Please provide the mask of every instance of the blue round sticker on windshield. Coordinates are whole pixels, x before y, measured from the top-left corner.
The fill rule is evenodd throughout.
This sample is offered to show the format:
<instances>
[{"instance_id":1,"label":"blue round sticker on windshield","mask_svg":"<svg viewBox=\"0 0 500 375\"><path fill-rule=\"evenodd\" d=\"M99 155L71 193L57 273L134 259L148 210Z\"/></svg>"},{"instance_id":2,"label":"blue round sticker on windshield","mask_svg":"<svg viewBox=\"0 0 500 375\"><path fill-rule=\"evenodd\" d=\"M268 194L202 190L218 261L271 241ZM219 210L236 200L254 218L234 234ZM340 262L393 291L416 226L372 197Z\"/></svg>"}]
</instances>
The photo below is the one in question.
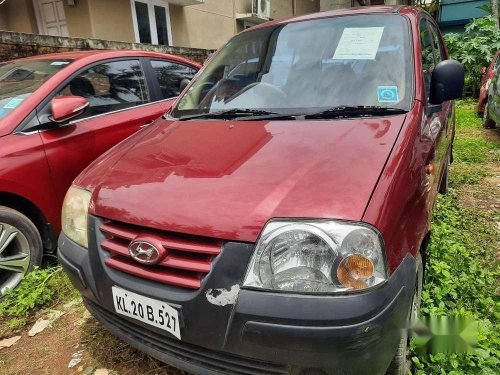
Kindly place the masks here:
<instances>
[{"instance_id":1,"label":"blue round sticker on windshield","mask_svg":"<svg viewBox=\"0 0 500 375\"><path fill-rule=\"evenodd\" d=\"M398 91L398 90L397 86L378 86L377 90L378 98L378 102L383 103L395 103L399 102Z\"/></svg>"}]
</instances>

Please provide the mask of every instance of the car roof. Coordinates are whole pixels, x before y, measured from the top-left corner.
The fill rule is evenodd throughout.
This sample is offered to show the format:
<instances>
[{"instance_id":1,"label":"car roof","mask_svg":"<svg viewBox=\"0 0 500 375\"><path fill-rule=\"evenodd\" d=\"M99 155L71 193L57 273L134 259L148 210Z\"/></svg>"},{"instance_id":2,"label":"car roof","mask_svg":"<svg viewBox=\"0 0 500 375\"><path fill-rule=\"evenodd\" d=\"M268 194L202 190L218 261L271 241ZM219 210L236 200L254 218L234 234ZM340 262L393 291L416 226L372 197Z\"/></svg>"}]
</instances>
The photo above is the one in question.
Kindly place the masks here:
<instances>
[{"instance_id":1,"label":"car roof","mask_svg":"<svg viewBox=\"0 0 500 375\"><path fill-rule=\"evenodd\" d=\"M77 61L80 60L88 60L85 62L89 63L106 59L120 58L125 57L147 57L168 59L181 62L198 68L202 66L195 62L179 56L150 51L132 50L89 50L85 51L74 51L68 52L47 54L39 55L18 59L15 61L24 60L33 60L56 59L68 59Z\"/></svg>"},{"instance_id":2,"label":"car roof","mask_svg":"<svg viewBox=\"0 0 500 375\"><path fill-rule=\"evenodd\" d=\"M382 5L380 6L358 7L340 9L303 15L264 23L246 30L245 32L251 31L259 28L263 28L271 26L285 24L293 22L303 21L327 18L339 16L369 14L389 14L397 13L411 15L416 15L425 12L420 8L409 6L397 6Z\"/></svg>"}]
</instances>

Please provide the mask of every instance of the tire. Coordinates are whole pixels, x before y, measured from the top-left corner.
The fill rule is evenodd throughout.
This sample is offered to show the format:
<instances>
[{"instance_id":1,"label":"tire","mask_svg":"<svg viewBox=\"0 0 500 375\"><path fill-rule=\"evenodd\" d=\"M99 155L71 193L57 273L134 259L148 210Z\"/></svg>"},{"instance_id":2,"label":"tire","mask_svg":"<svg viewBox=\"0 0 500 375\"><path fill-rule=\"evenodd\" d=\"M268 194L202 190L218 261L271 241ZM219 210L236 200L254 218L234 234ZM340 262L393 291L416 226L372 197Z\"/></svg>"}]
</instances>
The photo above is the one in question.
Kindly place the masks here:
<instances>
[{"instance_id":1,"label":"tire","mask_svg":"<svg viewBox=\"0 0 500 375\"><path fill-rule=\"evenodd\" d=\"M487 129L494 129L496 124L495 123L492 119L490 119L488 111L489 109L489 105L488 100L485 105L485 107L483 115L483 127Z\"/></svg>"},{"instance_id":2,"label":"tire","mask_svg":"<svg viewBox=\"0 0 500 375\"><path fill-rule=\"evenodd\" d=\"M395 355L389 367L386 372L386 375L407 375L410 369L410 365L407 356L409 343L411 338L408 333L408 329L402 329L400 341ZM419 253L416 258L417 268L416 282L414 294L408 315L407 321L409 326L411 325L413 321L417 318L419 313L422 293L423 279L423 266L421 254Z\"/></svg>"},{"instance_id":3,"label":"tire","mask_svg":"<svg viewBox=\"0 0 500 375\"><path fill-rule=\"evenodd\" d=\"M439 193L444 194L445 194L448 192L449 182L449 167L451 163L451 159L449 156L448 159L447 164L443 173L443 174L439 188Z\"/></svg>"},{"instance_id":4,"label":"tire","mask_svg":"<svg viewBox=\"0 0 500 375\"><path fill-rule=\"evenodd\" d=\"M15 210L6 207L0 206L0 298L4 295L7 289L12 289L18 286L24 276L31 271L42 263L43 247L41 237L35 225L23 214Z\"/></svg>"}]
</instances>

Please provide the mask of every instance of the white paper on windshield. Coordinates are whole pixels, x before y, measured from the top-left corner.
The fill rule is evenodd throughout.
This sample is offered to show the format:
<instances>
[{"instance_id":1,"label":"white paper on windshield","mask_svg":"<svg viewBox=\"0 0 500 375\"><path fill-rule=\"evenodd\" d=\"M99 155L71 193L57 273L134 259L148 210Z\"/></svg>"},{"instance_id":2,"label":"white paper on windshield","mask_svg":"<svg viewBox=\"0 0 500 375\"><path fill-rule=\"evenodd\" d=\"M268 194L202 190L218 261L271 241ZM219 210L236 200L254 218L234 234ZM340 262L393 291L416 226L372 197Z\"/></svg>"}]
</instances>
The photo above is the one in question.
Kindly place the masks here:
<instances>
[{"instance_id":1,"label":"white paper on windshield","mask_svg":"<svg viewBox=\"0 0 500 375\"><path fill-rule=\"evenodd\" d=\"M345 28L333 57L334 60L373 60L376 56L384 29L384 27L367 27L363 28Z\"/></svg>"}]
</instances>

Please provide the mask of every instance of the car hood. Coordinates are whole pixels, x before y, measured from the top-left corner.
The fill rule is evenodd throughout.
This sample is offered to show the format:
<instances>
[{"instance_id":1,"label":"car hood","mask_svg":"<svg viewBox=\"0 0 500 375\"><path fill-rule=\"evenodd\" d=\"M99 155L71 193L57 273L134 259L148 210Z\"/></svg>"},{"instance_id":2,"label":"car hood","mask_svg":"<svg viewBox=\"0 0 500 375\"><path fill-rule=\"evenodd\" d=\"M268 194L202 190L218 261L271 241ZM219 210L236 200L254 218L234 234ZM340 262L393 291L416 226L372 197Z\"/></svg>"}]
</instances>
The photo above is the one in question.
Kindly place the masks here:
<instances>
[{"instance_id":1,"label":"car hood","mask_svg":"<svg viewBox=\"0 0 500 375\"><path fill-rule=\"evenodd\" d=\"M131 141L125 143L126 151L116 148L112 154L96 163L77 183L92 185L93 193L92 213L106 218L164 230L242 241L254 242L267 221L273 218L327 218L360 220L405 118L404 114L389 117L319 121L270 121L246 122L218 121L186 121L178 122L158 121L147 135L140 138L131 146Z\"/></svg>"}]
</instances>

